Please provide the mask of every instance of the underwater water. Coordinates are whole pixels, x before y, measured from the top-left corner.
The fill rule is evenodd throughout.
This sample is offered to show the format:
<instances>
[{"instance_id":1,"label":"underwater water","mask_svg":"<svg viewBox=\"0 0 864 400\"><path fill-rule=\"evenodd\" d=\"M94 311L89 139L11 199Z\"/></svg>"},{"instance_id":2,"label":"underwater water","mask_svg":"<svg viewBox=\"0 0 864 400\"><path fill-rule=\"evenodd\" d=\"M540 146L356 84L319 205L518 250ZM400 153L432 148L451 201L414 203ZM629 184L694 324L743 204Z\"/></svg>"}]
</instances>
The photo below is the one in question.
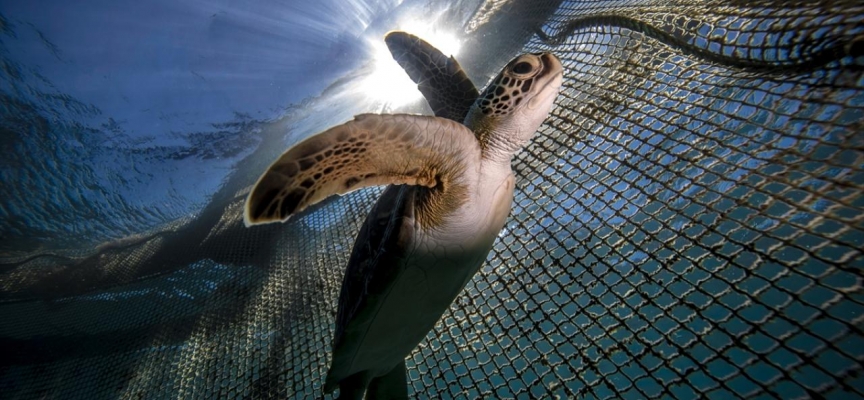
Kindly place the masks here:
<instances>
[{"instance_id":1,"label":"underwater water","mask_svg":"<svg viewBox=\"0 0 864 400\"><path fill-rule=\"evenodd\" d=\"M864 301L861 270L864 265L864 6L855 2L713 2L468 0L447 2L415 0L369 1L48 1L0 1L0 183L0 398L319 398L328 366L339 287L354 236L381 188L371 188L326 201L288 223L245 229L241 214L244 198L259 175L289 145L360 113L431 113L420 94L383 47L383 35L394 28L413 32L457 59L480 89L517 53L551 51L563 61L565 81L557 105L530 145L513 159L518 184L512 212L483 268L408 360L409 393L415 398L859 398L864 396Z\"/></svg>"}]
</instances>

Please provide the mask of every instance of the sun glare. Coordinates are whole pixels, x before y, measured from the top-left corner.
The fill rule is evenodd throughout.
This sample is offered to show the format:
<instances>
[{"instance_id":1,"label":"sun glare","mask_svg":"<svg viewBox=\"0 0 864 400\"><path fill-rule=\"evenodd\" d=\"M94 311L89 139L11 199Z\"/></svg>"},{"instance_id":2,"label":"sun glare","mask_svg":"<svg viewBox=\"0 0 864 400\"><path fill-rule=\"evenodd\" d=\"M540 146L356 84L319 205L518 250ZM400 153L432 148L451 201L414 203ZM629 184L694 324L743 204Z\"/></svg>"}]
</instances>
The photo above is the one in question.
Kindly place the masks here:
<instances>
[{"instance_id":1,"label":"sun glare","mask_svg":"<svg viewBox=\"0 0 864 400\"><path fill-rule=\"evenodd\" d=\"M370 98L393 107L404 105L422 98L422 94L418 90L416 85L398 63L394 60L382 38L375 38L370 45L374 50L373 56L374 67L373 71L364 81L362 86L364 91ZM430 26L414 21L401 24L399 29L415 35L425 40L440 50L446 55L456 57L462 44L454 35L437 30Z\"/></svg>"}]
</instances>

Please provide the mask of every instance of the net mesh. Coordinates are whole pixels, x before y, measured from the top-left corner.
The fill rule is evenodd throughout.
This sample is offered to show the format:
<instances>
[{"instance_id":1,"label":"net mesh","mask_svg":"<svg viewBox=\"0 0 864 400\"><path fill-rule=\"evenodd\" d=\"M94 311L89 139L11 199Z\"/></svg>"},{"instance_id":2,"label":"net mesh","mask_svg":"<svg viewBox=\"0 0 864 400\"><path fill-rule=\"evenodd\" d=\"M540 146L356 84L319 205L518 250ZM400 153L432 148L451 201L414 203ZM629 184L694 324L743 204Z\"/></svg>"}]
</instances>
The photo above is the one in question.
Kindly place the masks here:
<instances>
[{"instance_id":1,"label":"net mesh","mask_svg":"<svg viewBox=\"0 0 864 400\"><path fill-rule=\"evenodd\" d=\"M511 216L483 267L408 360L409 392L416 398L730 398L847 398L864 396L864 356L862 276L864 240L864 6L857 2L488 1L465 23L465 31L490 50L482 55L478 47L460 59L470 73L492 73L517 52L554 51L565 67L565 83L557 105L531 145L516 157L517 191ZM245 193L269 159L238 173L200 214L153 233L80 254L40 254L1 265L0 388L4 398L319 398L328 365L339 287L353 238L380 189L370 189L329 200L289 223L245 229L240 214ZM486 33L503 31L493 44Z\"/></svg>"}]
</instances>

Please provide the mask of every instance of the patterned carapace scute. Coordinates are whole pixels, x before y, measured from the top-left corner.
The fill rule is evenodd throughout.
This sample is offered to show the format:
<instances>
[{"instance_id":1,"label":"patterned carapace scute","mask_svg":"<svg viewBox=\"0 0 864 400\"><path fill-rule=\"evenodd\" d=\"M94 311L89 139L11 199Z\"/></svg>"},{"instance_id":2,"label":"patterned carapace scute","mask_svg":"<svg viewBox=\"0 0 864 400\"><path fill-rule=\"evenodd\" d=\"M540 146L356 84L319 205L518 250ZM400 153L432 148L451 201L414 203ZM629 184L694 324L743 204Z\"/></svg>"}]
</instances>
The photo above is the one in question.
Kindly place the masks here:
<instances>
[{"instance_id":1,"label":"patterned carapace scute","mask_svg":"<svg viewBox=\"0 0 864 400\"><path fill-rule=\"evenodd\" d=\"M860 1L486 1L466 23L469 47L459 61L471 76L499 68L516 52L554 51L565 67L565 81L557 105L531 145L514 159L518 191L511 217L481 271L408 361L409 391L418 398L733 398L864 397L864 290L864 8ZM364 190L322 203L290 222L246 229L241 222L242 200L262 166L228 182L238 182L196 216L165 231L79 255L35 255L0 266L0 392L4 398L319 398L328 363L339 286L354 235L380 190Z\"/></svg>"}]
</instances>

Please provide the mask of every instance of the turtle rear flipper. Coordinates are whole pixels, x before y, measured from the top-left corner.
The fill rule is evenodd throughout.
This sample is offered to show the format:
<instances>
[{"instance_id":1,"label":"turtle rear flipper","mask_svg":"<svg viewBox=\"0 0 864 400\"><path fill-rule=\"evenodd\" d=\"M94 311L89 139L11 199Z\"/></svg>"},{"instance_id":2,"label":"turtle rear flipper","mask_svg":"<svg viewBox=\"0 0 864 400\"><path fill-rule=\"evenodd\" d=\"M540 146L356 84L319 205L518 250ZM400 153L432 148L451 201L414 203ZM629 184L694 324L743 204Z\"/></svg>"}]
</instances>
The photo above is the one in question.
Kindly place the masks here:
<instances>
[{"instance_id":1,"label":"turtle rear flipper","mask_svg":"<svg viewBox=\"0 0 864 400\"><path fill-rule=\"evenodd\" d=\"M331 195L344 194L363 187L391 184L417 185L452 192L459 188L467 165L478 165L481 157L480 149L471 131L463 125L438 117L411 115L381 115L366 114L357 116L353 120L313 136L290 148L261 176L247 198L244 213L244 222L249 225L282 221Z\"/></svg>"},{"instance_id":2,"label":"turtle rear flipper","mask_svg":"<svg viewBox=\"0 0 864 400\"><path fill-rule=\"evenodd\" d=\"M408 400L407 379L405 362L403 361L394 366L391 371L384 375L370 379L368 373L358 373L339 382L339 400L360 400L364 399L369 400ZM325 393L331 393L334 388L325 389Z\"/></svg>"},{"instance_id":3,"label":"turtle rear flipper","mask_svg":"<svg viewBox=\"0 0 864 400\"><path fill-rule=\"evenodd\" d=\"M400 31L392 31L385 36L385 41L394 58L418 86L436 116L453 120L459 122L463 122L471 106L479 96L479 92L467 76L455 58L446 56L439 50L416 36Z\"/></svg>"},{"instance_id":4,"label":"turtle rear flipper","mask_svg":"<svg viewBox=\"0 0 864 400\"><path fill-rule=\"evenodd\" d=\"M389 372L385 375L371 380L366 393L366 400L385 399L408 399L407 380L407 373L404 361L397 365Z\"/></svg>"}]
</instances>

